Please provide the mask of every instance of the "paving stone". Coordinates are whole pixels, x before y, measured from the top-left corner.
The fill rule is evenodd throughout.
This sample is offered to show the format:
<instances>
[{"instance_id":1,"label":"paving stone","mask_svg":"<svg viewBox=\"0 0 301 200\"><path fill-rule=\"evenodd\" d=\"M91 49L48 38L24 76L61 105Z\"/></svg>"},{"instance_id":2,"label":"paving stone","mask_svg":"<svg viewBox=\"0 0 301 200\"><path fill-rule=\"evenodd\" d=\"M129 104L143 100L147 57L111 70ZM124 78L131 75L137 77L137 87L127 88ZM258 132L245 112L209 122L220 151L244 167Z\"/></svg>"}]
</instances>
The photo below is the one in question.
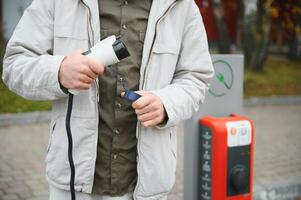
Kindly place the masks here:
<instances>
[{"instance_id":1,"label":"paving stone","mask_svg":"<svg viewBox=\"0 0 301 200\"><path fill-rule=\"evenodd\" d=\"M47 190L43 189L44 190L37 190L33 191L33 196L48 196L48 192L49 193Z\"/></svg>"},{"instance_id":2,"label":"paving stone","mask_svg":"<svg viewBox=\"0 0 301 200\"><path fill-rule=\"evenodd\" d=\"M10 194L8 195L4 195L2 198L1 196L2 200L20 200L20 198L15 194Z\"/></svg>"},{"instance_id":3,"label":"paving stone","mask_svg":"<svg viewBox=\"0 0 301 200\"><path fill-rule=\"evenodd\" d=\"M3 183L7 183L13 181L13 178L9 176L3 176L5 177L0 177L0 182Z\"/></svg>"},{"instance_id":4,"label":"paving stone","mask_svg":"<svg viewBox=\"0 0 301 200\"><path fill-rule=\"evenodd\" d=\"M8 187L7 183L3 182L0 182L0 189L4 190L5 189Z\"/></svg>"},{"instance_id":5,"label":"paving stone","mask_svg":"<svg viewBox=\"0 0 301 200\"><path fill-rule=\"evenodd\" d=\"M45 196L41 195L43 196L38 196L27 199L28 200L49 200L48 194L47 196Z\"/></svg>"},{"instance_id":6,"label":"paving stone","mask_svg":"<svg viewBox=\"0 0 301 200\"><path fill-rule=\"evenodd\" d=\"M28 199L32 197L33 197L33 195L31 191L29 190L27 191L25 191L18 193L18 197L19 195L21 199Z\"/></svg>"},{"instance_id":7,"label":"paving stone","mask_svg":"<svg viewBox=\"0 0 301 200\"><path fill-rule=\"evenodd\" d=\"M0 197L5 196L4 195L4 194L3 190L0 189ZM0 198L0 199L1 199L2 198Z\"/></svg>"}]
</instances>

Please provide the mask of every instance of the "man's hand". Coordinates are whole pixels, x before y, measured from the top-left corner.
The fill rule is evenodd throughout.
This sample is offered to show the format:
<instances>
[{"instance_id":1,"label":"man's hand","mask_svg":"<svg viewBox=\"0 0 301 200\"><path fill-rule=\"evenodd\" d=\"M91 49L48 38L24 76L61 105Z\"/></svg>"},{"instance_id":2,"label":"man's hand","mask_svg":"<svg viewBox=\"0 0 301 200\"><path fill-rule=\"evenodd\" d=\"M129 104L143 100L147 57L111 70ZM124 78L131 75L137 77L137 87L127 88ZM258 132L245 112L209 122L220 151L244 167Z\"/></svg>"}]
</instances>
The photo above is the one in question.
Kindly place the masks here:
<instances>
[{"instance_id":1,"label":"man's hand","mask_svg":"<svg viewBox=\"0 0 301 200\"><path fill-rule=\"evenodd\" d=\"M159 97L149 92L143 91L136 92L142 96L132 104L133 109L134 108L137 115L138 119L142 124L145 127L153 127L161 123L165 120L166 114L165 109L161 100Z\"/></svg>"},{"instance_id":2,"label":"man's hand","mask_svg":"<svg viewBox=\"0 0 301 200\"><path fill-rule=\"evenodd\" d=\"M62 86L68 89L89 89L94 79L95 79L104 72L104 66L96 61L81 54L84 51L78 50L69 55L62 61L59 72L59 81Z\"/></svg>"}]
</instances>

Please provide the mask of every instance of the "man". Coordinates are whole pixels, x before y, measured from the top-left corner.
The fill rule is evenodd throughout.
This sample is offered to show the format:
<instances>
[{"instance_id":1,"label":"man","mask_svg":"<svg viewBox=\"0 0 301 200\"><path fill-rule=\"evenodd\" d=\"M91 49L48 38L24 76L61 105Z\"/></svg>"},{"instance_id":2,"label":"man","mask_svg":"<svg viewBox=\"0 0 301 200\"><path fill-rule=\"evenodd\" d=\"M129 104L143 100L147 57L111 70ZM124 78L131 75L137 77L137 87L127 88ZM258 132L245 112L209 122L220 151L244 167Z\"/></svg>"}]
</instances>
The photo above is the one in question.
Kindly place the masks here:
<instances>
[{"instance_id":1,"label":"man","mask_svg":"<svg viewBox=\"0 0 301 200\"><path fill-rule=\"evenodd\" d=\"M24 14L8 44L4 62L3 79L10 89L30 100L53 100L51 127L46 159L46 175L50 185L50 199L69 199L69 185L70 169L68 164L67 141L65 126L67 99L67 89L79 89L83 91L74 97L71 125L74 148L74 161L76 170L75 185L78 199L165 200L174 183L176 166L176 125L182 120L190 118L202 102L210 80L213 75L213 69L207 46L207 39L201 16L197 7L193 0L42 0L34 0ZM111 67L112 71L96 61L81 54L102 39L113 34L120 35L132 56ZM123 84L130 89L137 91L143 97L132 103L122 99Z\"/></svg>"}]
</instances>

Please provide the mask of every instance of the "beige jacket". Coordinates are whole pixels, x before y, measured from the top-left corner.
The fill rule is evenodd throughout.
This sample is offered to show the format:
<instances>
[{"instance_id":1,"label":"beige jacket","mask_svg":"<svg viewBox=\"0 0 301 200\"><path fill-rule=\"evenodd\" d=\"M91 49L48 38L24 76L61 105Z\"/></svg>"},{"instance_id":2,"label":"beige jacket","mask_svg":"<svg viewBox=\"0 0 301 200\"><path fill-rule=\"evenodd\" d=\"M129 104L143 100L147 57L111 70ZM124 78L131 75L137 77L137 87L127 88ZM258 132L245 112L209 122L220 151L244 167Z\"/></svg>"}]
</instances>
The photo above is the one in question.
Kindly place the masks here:
<instances>
[{"instance_id":1,"label":"beige jacket","mask_svg":"<svg viewBox=\"0 0 301 200\"><path fill-rule=\"evenodd\" d=\"M208 86L208 81L213 77L213 69L208 49L206 34L199 10L193 0L153 0L145 39L141 69L140 89L150 91L159 96L164 104L169 120L165 126L153 128L145 128L138 123L137 127L138 149L137 165L138 175L137 185L134 192L134 200L155 200L167 195L175 181L176 159L176 137L175 126L182 120L190 118L204 100L204 96ZM11 90L28 99L37 100L53 100L50 136L46 159L46 172L48 181L53 185L59 188L68 190L70 172L67 155L67 139L65 125L67 95L60 90L58 79L58 70L65 55L79 48L87 50L100 39L100 26L97 0L34 0L30 7L26 10L13 35L8 44L4 61L3 80ZM74 146L74 159L76 170L75 187L77 191L91 193L93 183L97 144L98 130L98 109L97 105L99 97L96 82L89 90L85 91L74 97L74 101L71 122Z\"/></svg>"}]
</instances>

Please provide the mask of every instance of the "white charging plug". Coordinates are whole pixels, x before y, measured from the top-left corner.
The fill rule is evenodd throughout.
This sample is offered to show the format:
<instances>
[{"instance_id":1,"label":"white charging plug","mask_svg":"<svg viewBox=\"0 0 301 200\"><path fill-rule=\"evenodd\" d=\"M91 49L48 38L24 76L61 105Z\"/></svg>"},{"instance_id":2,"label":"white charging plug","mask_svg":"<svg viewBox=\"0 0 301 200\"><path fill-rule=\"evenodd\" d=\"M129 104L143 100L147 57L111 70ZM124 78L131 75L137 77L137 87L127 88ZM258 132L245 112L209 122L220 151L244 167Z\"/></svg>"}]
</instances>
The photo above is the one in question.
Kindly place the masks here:
<instances>
[{"instance_id":1,"label":"white charging plug","mask_svg":"<svg viewBox=\"0 0 301 200\"><path fill-rule=\"evenodd\" d=\"M115 35L113 35L99 42L88 51L83 53L83 55L85 55L96 60L101 63L105 66L108 66L119 62L130 55L123 42L118 38L117 39ZM74 95L76 95L82 90L74 89L69 89L68 91Z\"/></svg>"}]
</instances>

